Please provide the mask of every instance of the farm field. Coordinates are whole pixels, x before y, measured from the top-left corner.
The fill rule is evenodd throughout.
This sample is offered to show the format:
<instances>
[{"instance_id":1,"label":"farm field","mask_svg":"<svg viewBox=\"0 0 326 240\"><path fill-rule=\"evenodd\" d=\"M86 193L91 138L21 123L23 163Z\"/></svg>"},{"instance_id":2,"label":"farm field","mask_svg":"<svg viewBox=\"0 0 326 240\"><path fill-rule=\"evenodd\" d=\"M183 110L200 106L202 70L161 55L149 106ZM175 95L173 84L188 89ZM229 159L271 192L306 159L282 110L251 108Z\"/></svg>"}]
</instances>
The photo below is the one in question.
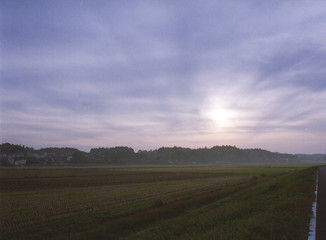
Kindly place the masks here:
<instances>
[{"instance_id":1,"label":"farm field","mask_svg":"<svg viewBox=\"0 0 326 240\"><path fill-rule=\"evenodd\" d=\"M210 166L194 167L187 166L171 167L70 167L0 168L0 239L297 239L307 239L309 227L309 217L313 200L316 180L316 167L289 166L277 167L260 166L214 167Z\"/></svg>"}]
</instances>

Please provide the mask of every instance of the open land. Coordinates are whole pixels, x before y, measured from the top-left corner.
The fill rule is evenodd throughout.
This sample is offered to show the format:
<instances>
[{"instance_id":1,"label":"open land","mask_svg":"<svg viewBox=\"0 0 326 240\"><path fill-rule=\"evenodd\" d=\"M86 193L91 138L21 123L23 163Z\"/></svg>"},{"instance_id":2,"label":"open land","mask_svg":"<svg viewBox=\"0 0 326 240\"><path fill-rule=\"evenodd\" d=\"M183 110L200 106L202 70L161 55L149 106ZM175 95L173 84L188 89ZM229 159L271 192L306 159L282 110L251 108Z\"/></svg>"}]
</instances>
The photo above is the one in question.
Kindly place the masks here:
<instances>
[{"instance_id":1,"label":"open land","mask_svg":"<svg viewBox=\"0 0 326 240\"><path fill-rule=\"evenodd\" d=\"M325 230L326 222L326 166L325 166L318 168L318 187L317 208L317 212L316 216L317 220L316 229L316 240L321 240L326 239L326 228Z\"/></svg>"},{"instance_id":2,"label":"open land","mask_svg":"<svg viewBox=\"0 0 326 240\"><path fill-rule=\"evenodd\" d=\"M317 167L297 166L288 166L277 167L261 166L216 167L212 166L149 167L40 167L0 168L0 239L279 239L307 239L311 209L311 205L315 198L314 194L316 179Z\"/></svg>"}]
</instances>

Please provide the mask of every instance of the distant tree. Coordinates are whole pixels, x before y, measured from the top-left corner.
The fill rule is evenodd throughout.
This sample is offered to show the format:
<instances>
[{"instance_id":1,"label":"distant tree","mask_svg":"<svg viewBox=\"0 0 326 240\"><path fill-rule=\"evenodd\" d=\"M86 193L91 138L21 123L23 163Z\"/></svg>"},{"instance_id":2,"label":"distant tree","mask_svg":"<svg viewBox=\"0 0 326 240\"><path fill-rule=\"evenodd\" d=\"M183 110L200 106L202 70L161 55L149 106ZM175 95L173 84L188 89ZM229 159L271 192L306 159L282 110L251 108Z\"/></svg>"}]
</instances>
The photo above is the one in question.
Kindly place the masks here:
<instances>
[{"instance_id":1,"label":"distant tree","mask_svg":"<svg viewBox=\"0 0 326 240\"><path fill-rule=\"evenodd\" d=\"M109 148L105 153L105 160L107 163L116 164L128 164L133 163L136 158L136 155L133 149L128 147L124 147L118 146L120 147Z\"/></svg>"},{"instance_id":2,"label":"distant tree","mask_svg":"<svg viewBox=\"0 0 326 240\"><path fill-rule=\"evenodd\" d=\"M0 146L0 153L3 154L15 154L19 153L26 154L27 151L32 150L33 150L32 148L28 148L24 146L7 143L2 143Z\"/></svg>"},{"instance_id":3,"label":"distant tree","mask_svg":"<svg viewBox=\"0 0 326 240\"><path fill-rule=\"evenodd\" d=\"M87 159L86 155L82 152L78 151L79 152L74 152L72 156L71 162L76 162L74 163L82 162L86 162L87 160Z\"/></svg>"}]
</instances>

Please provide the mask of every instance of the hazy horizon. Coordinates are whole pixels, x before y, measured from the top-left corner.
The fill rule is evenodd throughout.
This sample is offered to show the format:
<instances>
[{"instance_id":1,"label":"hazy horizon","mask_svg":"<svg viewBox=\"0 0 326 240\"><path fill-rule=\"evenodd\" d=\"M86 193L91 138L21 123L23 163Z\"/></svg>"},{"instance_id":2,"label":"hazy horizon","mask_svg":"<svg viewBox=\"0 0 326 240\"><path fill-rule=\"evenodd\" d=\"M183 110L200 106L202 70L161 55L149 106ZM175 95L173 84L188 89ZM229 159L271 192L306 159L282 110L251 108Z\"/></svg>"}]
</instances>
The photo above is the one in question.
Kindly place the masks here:
<instances>
[{"instance_id":1,"label":"hazy horizon","mask_svg":"<svg viewBox=\"0 0 326 240\"><path fill-rule=\"evenodd\" d=\"M199 149L210 149L216 147L233 147L237 148L241 150L248 149L253 149L253 150L257 149L264 150L275 153L288 154L305 154L310 155L319 154L326 155L326 153L318 152L314 153L296 152L293 153L285 152L272 151L272 150L255 147L242 148L234 145L219 145L209 146L199 147L195 147L173 146L163 146L165 145L155 148L134 148L131 146L123 145L117 146L119 145L105 146L100 146L89 148L91 147L79 148L75 146L65 146L61 145L55 146L45 146L37 147L20 144L10 143L9 144L19 145L23 146L27 148L31 148L34 150L39 150L49 148L75 148L81 151L88 153L93 149L105 148L110 149L108 148L123 147L127 147L131 148L135 151L133 152L144 151L152 151L157 150L161 148L175 148L173 147L188 149L196 150ZM6 144L4 143L0 143L1 144Z\"/></svg>"},{"instance_id":2,"label":"hazy horizon","mask_svg":"<svg viewBox=\"0 0 326 240\"><path fill-rule=\"evenodd\" d=\"M29 1L2 0L0 7L0 141L40 148L47 147L73 147L84 151L90 148L124 146L145 150L176 146L194 148L212 147L216 145L229 145L241 148L261 148L272 152L291 153L326 153L326 2L321 0L311 1L302 0L268 1L245 0L240 2L223 0L213 1L92 1L88 0L64 1L37 0Z\"/></svg>"}]
</instances>

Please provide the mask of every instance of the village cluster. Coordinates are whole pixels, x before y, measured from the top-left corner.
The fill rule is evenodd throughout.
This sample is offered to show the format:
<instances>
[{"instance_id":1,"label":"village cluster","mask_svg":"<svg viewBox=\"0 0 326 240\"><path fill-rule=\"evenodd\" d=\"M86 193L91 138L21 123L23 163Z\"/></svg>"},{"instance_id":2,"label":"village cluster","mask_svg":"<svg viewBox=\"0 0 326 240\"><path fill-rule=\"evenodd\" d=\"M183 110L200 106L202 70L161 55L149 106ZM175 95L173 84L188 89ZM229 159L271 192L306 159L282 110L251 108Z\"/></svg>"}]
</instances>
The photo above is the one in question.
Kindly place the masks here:
<instances>
[{"instance_id":1,"label":"village cluster","mask_svg":"<svg viewBox=\"0 0 326 240\"><path fill-rule=\"evenodd\" d=\"M72 159L72 155L70 154L58 153L49 152L35 153L30 152L28 153L15 153L7 154L1 153L0 156L0 164L3 166L11 166L9 165L15 166L34 165L39 165L60 164L69 163Z\"/></svg>"}]
</instances>

